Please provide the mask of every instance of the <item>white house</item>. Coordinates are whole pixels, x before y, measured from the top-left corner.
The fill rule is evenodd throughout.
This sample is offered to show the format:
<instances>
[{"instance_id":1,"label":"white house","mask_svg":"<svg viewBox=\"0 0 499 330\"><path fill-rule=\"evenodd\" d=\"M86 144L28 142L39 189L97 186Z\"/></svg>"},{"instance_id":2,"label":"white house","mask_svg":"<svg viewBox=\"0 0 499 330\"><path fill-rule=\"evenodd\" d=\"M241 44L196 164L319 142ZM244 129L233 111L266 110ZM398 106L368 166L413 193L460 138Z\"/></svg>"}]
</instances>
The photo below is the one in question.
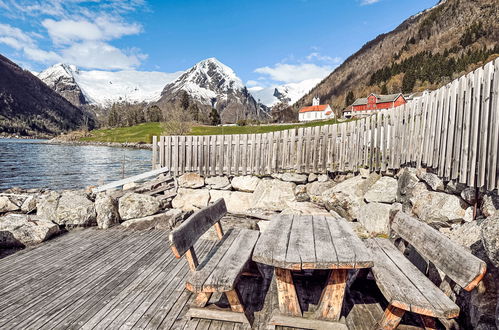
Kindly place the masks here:
<instances>
[{"instance_id":1,"label":"white house","mask_svg":"<svg viewBox=\"0 0 499 330\"><path fill-rule=\"evenodd\" d=\"M320 120L336 118L335 117L334 113L329 105L320 105L320 99L314 96L312 106L302 108L299 112L299 120L300 122Z\"/></svg>"}]
</instances>

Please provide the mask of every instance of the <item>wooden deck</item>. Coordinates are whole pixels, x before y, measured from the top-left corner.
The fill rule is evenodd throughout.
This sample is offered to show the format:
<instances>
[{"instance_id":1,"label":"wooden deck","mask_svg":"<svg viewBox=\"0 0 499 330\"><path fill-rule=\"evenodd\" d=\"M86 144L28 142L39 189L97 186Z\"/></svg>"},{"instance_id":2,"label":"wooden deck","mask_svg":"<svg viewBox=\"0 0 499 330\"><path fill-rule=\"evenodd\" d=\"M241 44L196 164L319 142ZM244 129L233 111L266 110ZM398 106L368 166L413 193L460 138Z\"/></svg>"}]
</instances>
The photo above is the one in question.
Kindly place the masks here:
<instances>
[{"instance_id":1,"label":"wooden deck","mask_svg":"<svg viewBox=\"0 0 499 330\"><path fill-rule=\"evenodd\" d=\"M192 297L191 293L185 289L185 277L189 271L185 259L176 260L168 248L167 233L160 231L132 231L121 229L102 230L88 229L70 232L38 246L21 251L0 260L0 329L240 329L248 329L243 324L195 319L189 320L185 315ZM263 269L266 275L264 279L246 278L241 282L240 289L244 301L249 302L250 310L254 311L255 318L254 329L267 329L267 322L271 316L271 311L278 307L275 291L275 283L272 279L272 268ZM361 329L366 320L351 320L352 316L370 315L377 318L383 310L372 299L365 305L369 312L363 309L362 298L353 307L346 304L342 320L356 329ZM305 273L303 289L297 293L303 297L301 302L304 313L317 302L319 291L309 284ZM209 241L200 241L198 247L201 259L215 242ZM213 298L221 305L225 304L224 297Z\"/></svg>"}]
</instances>

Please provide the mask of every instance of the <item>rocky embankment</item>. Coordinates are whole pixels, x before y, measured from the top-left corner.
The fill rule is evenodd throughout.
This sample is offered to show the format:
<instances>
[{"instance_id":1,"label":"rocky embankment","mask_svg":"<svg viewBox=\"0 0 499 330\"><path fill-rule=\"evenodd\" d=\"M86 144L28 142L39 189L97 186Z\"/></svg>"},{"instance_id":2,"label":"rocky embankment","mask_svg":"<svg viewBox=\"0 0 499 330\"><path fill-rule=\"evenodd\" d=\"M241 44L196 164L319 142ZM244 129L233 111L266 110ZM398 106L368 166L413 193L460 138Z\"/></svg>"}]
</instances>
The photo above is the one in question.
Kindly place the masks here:
<instances>
[{"instance_id":1,"label":"rocky embankment","mask_svg":"<svg viewBox=\"0 0 499 330\"><path fill-rule=\"evenodd\" d=\"M460 324L470 328L490 329L497 326L499 280L499 195L478 193L473 189L451 182L444 182L434 174L423 169L404 168L394 175L380 175L362 170L359 174L324 175L287 173L264 177L247 176L227 177L202 177L194 173L184 174L176 179L160 176L149 182L128 184L121 189L95 194L90 191L51 191L10 189L0 194L0 247L27 246L42 242L63 231L81 227L97 226L103 229L118 226L126 230L170 229L179 224L193 212L220 198L225 199L230 216L225 225L242 225L263 230L273 216L280 213L289 214L324 214L337 213L349 221L360 237L391 236L389 222L391 210L403 210L440 231L488 263L488 273L476 291L468 292L455 287L453 297L462 309ZM442 281L440 272L428 272L437 285ZM478 216L474 219L474 205Z\"/></svg>"}]
</instances>

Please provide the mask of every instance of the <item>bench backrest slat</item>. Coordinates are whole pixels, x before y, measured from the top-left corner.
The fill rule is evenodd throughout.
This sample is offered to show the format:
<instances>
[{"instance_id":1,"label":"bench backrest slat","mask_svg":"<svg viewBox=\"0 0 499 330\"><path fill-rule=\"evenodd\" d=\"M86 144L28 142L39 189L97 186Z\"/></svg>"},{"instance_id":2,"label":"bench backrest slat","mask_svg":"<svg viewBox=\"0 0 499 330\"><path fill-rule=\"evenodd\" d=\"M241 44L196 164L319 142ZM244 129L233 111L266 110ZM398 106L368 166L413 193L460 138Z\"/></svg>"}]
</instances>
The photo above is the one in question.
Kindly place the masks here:
<instances>
[{"instance_id":1,"label":"bench backrest slat","mask_svg":"<svg viewBox=\"0 0 499 330\"><path fill-rule=\"evenodd\" d=\"M422 256L426 258L442 271L457 284L466 290L470 291L480 282L486 271L486 264L481 260L469 252L464 248L428 225L420 221L401 211L399 211L395 216L392 223L391 228L406 241L414 247Z\"/></svg>"},{"instance_id":2,"label":"bench backrest slat","mask_svg":"<svg viewBox=\"0 0 499 330\"><path fill-rule=\"evenodd\" d=\"M184 255L206 231L220 220L227 212L226 205L224 199L221 198L211 205L195 212L185 221L178 227L171 232L169 236L170 242L174 250L177 257Z\"/></svg>"}]
</instances>

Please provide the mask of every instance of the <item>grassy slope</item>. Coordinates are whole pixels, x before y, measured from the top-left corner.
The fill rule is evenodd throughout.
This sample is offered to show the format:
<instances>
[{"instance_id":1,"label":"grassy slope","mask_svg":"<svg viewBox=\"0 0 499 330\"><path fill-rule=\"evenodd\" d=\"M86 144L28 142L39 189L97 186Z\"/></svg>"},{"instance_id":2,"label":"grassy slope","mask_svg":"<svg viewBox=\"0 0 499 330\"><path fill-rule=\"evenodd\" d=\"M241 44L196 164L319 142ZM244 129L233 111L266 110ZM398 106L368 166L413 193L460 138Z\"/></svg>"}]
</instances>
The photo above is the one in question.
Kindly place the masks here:
<instances>
[{"instance_id":1,"label":"grassy slope","mask_svg":"<svg viewBox=\"0 0 499 330\"><path fill-rule=\"evenodd\" d=\"M142 142L151 143L153 135L162 135L162 128L160 123L145 123L134 126L109 129L103 129L91 131L91 136L80 139L83 141L108 142L117 142L121 143L128 142ZM314 122L303 124L269 125L251 126L194 126L191 131L190 135L209 135L232 134L245 134L266 133L275 131L279 131L291 129L299 127L309 127L336 124L337 120L329 120L327 121Z\"/></svg>"}]
</instances>

